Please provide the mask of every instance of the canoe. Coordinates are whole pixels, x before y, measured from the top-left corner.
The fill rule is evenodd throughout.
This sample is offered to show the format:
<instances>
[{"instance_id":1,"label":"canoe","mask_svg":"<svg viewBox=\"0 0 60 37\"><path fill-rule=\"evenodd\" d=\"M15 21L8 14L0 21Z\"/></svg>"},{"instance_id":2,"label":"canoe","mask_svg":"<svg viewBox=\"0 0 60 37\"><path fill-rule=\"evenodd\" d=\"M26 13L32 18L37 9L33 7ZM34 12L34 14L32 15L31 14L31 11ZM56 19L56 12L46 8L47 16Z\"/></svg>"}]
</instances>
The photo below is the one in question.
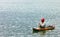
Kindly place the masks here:
<instances>
[{"instance_id":1,"label":"canoe","mask_svg":"<svg viewBox=\"0 0 60 37\"><path fill-rule=\"evenodd\" d=\"M49 26L45 28L33 28L33 31L40 31L51 30L55 29L55 26Z\"/></svg>"}]
</instances>

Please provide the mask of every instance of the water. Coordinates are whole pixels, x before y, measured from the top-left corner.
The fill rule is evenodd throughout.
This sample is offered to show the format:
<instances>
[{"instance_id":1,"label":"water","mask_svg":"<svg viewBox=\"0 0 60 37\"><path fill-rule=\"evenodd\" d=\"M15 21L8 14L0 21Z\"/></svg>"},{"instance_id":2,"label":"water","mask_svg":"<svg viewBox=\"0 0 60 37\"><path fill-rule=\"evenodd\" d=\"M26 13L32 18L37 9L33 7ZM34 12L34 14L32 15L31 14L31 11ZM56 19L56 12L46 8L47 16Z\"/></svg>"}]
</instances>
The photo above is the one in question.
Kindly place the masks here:
<instances>
[{"instance_id":1,"label":"water","mask_svg":"<svg viewBox=\"0 0 60 37\"><path fill-rule=\"evenodd\" d=\"M23 1L25 0L21 1L22 0L18 1L14 0L15 1L9 0L10 1L6 0L5 1L1 1L0 4L1 2L0 6L1 4L0 9L0 37L60 37L59 33L60 35L60 2L59 4L60 1L58 0L49 0L51 1L45 0L47 1L43 0L36 0L38 1L35 0L31 1L33 0L27 1L29 0ZM32 32L32 28L35 28L33 27L37 28L38 26L38 24L40 20L40 18L42 18L43 16L46 20L46 24L48 25L52 25L51 24L55 25L55 29L51 31L42 32L34 33Z\"/></svg>"}]
</instances>

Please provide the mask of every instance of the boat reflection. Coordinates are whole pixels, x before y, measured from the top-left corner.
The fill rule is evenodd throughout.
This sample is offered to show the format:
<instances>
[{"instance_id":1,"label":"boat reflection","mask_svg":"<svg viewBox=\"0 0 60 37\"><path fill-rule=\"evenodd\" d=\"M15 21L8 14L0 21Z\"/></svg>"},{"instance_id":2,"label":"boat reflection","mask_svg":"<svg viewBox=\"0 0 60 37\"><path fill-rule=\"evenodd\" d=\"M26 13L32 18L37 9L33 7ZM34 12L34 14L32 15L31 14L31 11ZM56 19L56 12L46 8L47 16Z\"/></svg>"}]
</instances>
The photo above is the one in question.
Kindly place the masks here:
<instances>
[{"instance_id":1,"label":"boat reflection","mask_svg":"<svg viewBox=\"0 0 60 37\"><path fill-rule=\"evenodd\" d=\"M47 31L48 32L50 30L44 30L42 31L35 31L31 32L34 34L35 33L39 33L41 35L45 35ZM51 31L52 31L52 30L51 29Z\"/></svg>"}]
</instances>

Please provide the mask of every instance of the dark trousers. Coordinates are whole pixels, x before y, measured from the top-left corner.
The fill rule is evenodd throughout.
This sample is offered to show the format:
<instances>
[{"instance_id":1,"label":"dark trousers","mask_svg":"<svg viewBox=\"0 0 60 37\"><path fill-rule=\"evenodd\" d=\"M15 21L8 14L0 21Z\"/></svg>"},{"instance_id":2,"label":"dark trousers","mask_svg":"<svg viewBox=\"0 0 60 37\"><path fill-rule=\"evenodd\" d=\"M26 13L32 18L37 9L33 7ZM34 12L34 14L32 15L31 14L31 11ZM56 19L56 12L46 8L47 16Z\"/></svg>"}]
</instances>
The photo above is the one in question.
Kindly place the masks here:
<instances>
[{"instance_id":1,"label":"dark trousers","mask_svg":"<svg viewBox=\"0 0 60 37\"><path fill-rule=\"evenodd\" d=\"M43 26L40 25L39 27L41 28L45 28L45 25Z\"/></svg>"}]
</instances>

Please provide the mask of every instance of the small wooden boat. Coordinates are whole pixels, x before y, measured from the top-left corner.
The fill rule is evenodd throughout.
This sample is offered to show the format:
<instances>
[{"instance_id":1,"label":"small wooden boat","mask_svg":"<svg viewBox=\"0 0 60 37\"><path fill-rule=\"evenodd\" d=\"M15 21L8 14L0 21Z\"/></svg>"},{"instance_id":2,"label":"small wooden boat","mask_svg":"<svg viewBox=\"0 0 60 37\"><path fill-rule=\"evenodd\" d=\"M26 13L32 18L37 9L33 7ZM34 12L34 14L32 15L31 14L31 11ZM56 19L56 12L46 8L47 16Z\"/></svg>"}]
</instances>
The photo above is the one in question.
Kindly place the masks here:
<instances>
[{"instance_id":1,"label":"small wooden boat","mask_svg":"<svg viewBox=\"0 0 60 37\"><path fill-rule=\"evenodd\" d=\"M43 31L48 30L52 30L56 27L54 26L49 26L45 28L33 28L33 31Z\"/></svg>"}]
</instances>

